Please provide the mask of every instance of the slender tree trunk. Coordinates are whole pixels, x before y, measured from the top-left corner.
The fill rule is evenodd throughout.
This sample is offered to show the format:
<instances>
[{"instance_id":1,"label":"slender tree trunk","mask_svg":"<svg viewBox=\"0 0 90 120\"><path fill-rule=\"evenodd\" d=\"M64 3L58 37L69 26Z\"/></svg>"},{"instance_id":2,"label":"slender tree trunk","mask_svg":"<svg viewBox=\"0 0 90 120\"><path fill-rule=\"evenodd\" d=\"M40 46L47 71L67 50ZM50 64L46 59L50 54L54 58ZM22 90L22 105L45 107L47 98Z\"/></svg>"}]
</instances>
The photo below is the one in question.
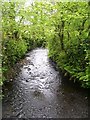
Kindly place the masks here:
<instances>
[{"instance_id":1,"label":"slender tree trunk","mask_svg":"<svg viewBox=\"0 0 90 120\"><path fill-rule=\"evenodd\" d=\"M60 38L61 42L61 49L64 50L64 21L62 21L62 26L61 30L62 28L61 35L61 40Z\"/></svg>"},{"instance_id":2,"label":"slender tree trunk","mask_svg":"<svg viewBox=\"0 0 90 120\"><path fill-rule=\"evenodd\" d=\"M90 19L90 0L89 0L88 5L88 19ZM89 32L88 34L89 40L90 38L90 29L89 31L90 27L90 23L88 27Z\"/></svg>"},{"instance_id":3,"label":"slender tree trunk","mask_svg":"<svg viewBox=\"0 0 90 120\"><path fill-rule=\"evenodd\" d=\"M89 8L90 6L90 0L89 0L88 5Z\"/></svg>"},{"instance_id":4,"label":"slender tree trunk","mask_svg":"<svg viewBox=\"0 0 90 120\"><path fill-rule=\"evenodd\" d=\"M89 64L88 65L88 80L90 80L90 25L89 23L88 30L89 30L88 37L89 42L88 53ZM90 0L89 0L88 5L88 19L90 19ZM89 105L90 105L90 104L89 103ZM90 115L89 116L90 118Z\"/></svg>"},{"instance_id":5,"label":"slender tree trunk","mask_svg":"<svg viewBox=\"0 0 90 120\"><path fill-rule=\"evenodd\" d=\"M62 25L61 28L59 24L58 27L59 31L58 35L60 39L60 45L61 43L60 47L61 45L61 50L64 50L64 40L63 42L64 38L64 21L62 21Z\"/></svg>"}]
</instances>

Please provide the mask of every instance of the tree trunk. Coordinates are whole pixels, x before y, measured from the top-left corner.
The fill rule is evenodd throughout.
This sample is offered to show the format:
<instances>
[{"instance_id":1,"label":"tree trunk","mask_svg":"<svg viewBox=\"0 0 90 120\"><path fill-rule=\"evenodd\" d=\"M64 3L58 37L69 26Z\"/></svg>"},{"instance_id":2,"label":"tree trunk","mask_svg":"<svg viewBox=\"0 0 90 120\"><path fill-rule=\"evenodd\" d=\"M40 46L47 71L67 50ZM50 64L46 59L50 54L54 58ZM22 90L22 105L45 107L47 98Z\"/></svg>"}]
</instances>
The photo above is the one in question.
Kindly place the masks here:
<instances>
[{"instance_id":1,"label":"tree trunk","mask_svg":"<svg viewBox=\"0 0 90 120\"><path fill-rule=\"evenodd\" d=\"M61 40L61 47L63 51L64 49L64 40L63 42L64 38L64 21L62 21L62 26L61 30L62 28Z\"/></svg>"}]
</instances>

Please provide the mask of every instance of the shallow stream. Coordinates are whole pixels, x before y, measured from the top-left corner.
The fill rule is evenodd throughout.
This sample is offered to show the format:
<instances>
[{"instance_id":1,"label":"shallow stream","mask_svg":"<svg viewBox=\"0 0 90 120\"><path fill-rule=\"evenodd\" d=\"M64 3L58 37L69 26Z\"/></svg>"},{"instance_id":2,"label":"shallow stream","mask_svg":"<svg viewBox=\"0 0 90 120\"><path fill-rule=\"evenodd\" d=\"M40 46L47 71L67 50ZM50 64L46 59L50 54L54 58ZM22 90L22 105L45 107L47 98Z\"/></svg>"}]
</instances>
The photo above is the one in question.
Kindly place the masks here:
<instances>
[{"instance_id":1,"label":"shallow stream","mask_svg":"<svg viewBox=\"0 0 90 120\"><path fill-rule=\"evenodd\" d=\"M3 118L14 118L12 117L21 118L87 118L88 116L88 102L87 91L82 88L81 88L65 78L63 78L59 71L56 69L54 64L49 60L48 55L48 50L46 49L39 48L35 49L26 54L26 57L21 62L17 64L17 68L15 72L17 72L17 76L12 79L11 81L6 83L4 93L5 96L4 97L2 104L3 105L2 109L3 115L2 113Z\"/></svg>"}]
</instances>

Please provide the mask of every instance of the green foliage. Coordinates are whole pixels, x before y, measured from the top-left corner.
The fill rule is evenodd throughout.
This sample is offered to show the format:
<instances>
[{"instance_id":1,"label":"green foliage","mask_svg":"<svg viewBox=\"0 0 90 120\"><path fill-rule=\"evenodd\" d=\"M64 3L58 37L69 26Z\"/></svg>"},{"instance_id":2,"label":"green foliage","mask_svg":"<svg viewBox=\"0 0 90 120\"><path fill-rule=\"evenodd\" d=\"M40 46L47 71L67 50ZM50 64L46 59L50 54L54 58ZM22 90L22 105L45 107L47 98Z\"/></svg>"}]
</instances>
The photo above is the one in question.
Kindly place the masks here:
<instances>
[{"instance_id":1,"label":"green foliage","mask_svg":"<svg viewBox=\"0 0 90 120\"><path fill-rule=\"evenodd\" d=\"M46 42L44 32L45 17L46 13L44 15L42 8L45 9L47 8L44 8L44 4L40 3L36 3L32 5L29 7L25 8L24 5L26 3L12 2L3 2L2 5L2 29L3 33L2 38L3 39L2 44L2 50L3 58L2 56L3 64L3 69L2 67L3 75L4 75L8 72L9 68L13 66L19 59L23 57L27 51L28 50L29 50L36 47L44 47L46 46ZM5 80L4 76L3 77ZM38 10L38 14L37 12Z\"/></svg>"},{"instance_id":2,"label":"green foliage","mask_svg":"<svg viewBox=\"0 0 90 120\"><path fill-rule=\"evenodd\" d=\"M83 87L90 87L90 81L89 77L90 71L89 72L90 67L88 67L88 66L90 62L90 46L88 40L89 42L90 36L90 32L89 34L90 29L89 26L90 26L88 14L89 12L88 6L88 2L67 2L65 3L59 2L55 4L56 13L52 16L52 19L54 19L54 23L55 29L54 36L59 36L57 37L53 37L52 44L49 40L49 51L50 57L54 58L53 59L61 69L65 70L69 73L75 78L77 78L77 80L81 82ZM60 44L56 44L57 42ZM61 42L59 43L58 41L59 41Z\"/></svg>"},{"instance_id":3,"label":"green foliage","mask_svg":"<svg viewBox=\"0 0 90 120\"><path fill-rule=\"evenodd\" d=\"M72 77L77 78L78 81L80 81L83 87L90 87L90 75L89 77L90 71L90 22L89 13L90 15L89 9L88 2L55 2L51 3L47 2L32 2L34 3L27 7L23 7L25 3L13 2L4 2L2 5L2 28L3 33L2 38L3 38L2 45L2 52L3 66L2 70L4 74L6 74L9 68L15 64L28 50L38 47L48 47L49 51L49 57L53 59L62 70L65 70L70 73Z\"/></svg>"},{"instance_id":4,"label":"green foliage","mask_svg":"<svg viewBox=\"0 0 90 120\"><path fill-rule=\"evenodd\" d=\"M27 47L25 41L22 40L18 41L12 40L8 40L8 43L7 41L5 45L6 47L3 53L5 56L2 57L4 57L3 59L3 63L6 62L4 63L10 65L10 66L15 64L15 62L23 56L27 50ZM7 53L7 51L8 51L8 52Z\"/></svg>"},{"instance_id":5,"label":"green foliage","mask_svg":"<svg viewBox=\"0 0 90 120\"><path fill-rule=\"evenodd\" d=\"M2 36L3 41L2 42L2 55L3 53L2 60L2 65L3 65L2 67L3 75L6 74L9 68L15 64L25 53L27 50L27 45L25 41L23 40L21 34L22 36L22 32L21 30L23 26L19 21L18 24L15 20L16 17L18 13L15 11L17 10L15 10L18 4L13 2L4 2L2 5L2 29L3 33ZM5 77L3 76L3 80L5 80Z\"/></svg>"}]
</instances>

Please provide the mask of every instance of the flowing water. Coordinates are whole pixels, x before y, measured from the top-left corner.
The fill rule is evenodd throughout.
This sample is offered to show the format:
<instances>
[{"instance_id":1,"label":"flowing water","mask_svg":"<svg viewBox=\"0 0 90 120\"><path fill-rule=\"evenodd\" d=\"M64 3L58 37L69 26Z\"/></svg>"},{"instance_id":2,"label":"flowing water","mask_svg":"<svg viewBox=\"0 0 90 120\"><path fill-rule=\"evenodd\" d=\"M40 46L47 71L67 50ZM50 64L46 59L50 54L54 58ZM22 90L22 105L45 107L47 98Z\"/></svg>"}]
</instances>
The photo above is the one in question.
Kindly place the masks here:
<instances>
[{"instance_id":1,"label":"flowing water","mask_svg":"<svg viewBox=\"0 0 90 120\"><path fill-rule=\"evenodd\" d=\"M48 51L47 49L37 48L26 54L26 57L19 63L17 63L17 69L13 72L17 72L17 76L16 76L11 80L4 85L5 89L4 90L4 96L2 104L2 114L3 118L87 118L88 116L88 100L87 91L79 87L70 81L65 78L62 77L62 76L56 68L55 70L55 65L49 60L48 55Z\"/></svg>"}]
</instances>

